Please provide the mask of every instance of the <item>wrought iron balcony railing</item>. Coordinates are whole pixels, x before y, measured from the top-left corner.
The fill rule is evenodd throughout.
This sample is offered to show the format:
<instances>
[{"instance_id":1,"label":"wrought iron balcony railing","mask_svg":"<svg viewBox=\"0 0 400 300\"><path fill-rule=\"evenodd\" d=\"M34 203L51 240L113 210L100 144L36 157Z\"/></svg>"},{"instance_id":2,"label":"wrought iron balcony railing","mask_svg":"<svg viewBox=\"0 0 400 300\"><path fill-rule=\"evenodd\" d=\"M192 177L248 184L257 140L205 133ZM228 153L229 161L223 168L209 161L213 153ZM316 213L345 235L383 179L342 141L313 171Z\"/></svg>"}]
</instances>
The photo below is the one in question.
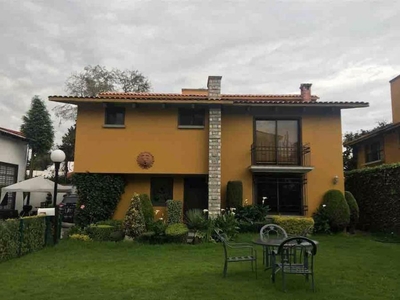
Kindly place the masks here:
<instances>
[{"instance_id":1,"label":"wrought iron balcony railing","mask_svg":"<svg viewBox=\"0 0 400 300\"><path fill-rule=\"evenodd\" d=\"M282 165L305 166L310 166L310 147L308 144L301 146L280 147L257 145L253 144L251 147L252 165Z\"/></svg>"}]
</instances>

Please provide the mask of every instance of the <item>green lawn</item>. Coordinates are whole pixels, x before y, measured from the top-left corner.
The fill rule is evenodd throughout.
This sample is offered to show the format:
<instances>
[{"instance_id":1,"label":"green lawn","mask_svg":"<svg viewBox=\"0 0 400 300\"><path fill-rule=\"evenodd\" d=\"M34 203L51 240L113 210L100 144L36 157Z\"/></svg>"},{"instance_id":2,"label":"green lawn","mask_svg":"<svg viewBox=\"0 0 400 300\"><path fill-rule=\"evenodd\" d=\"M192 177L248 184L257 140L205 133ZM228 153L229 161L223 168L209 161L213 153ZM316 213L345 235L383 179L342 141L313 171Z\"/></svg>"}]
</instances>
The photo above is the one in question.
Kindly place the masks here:
<instances>
[{"instance_id":1,"label":"green lawn","mask_svg":"<svg viewBox=\"0 0 400 300\"><path fill-rule=\"evenodd\" d=\"M58 246L0 264L0 299L14 300L29 299L51 300L72 299L86 300L115 299L237 299L245 300L256 299L384 299L399 299L400 295L399 271L400 267L400 244L386 244L375 241L369 236L316 236L319 243L318 253L316 257L316 293L312 292L302 276L289 276L288 281L288 293L281 292L280 275L275 286L270 281L270 271L262 271L262 259L258 261L259 275L257 281L248 263L229 264L227 279L222 277L223 251L221 244L185 245L144 245L131 242L113 243L87 243L75 241L62 241ZM255 235L241 235L240 241L250 241ZM260 259L262 251L260 247L258 251Z\"/></svg>"}]
</instances>

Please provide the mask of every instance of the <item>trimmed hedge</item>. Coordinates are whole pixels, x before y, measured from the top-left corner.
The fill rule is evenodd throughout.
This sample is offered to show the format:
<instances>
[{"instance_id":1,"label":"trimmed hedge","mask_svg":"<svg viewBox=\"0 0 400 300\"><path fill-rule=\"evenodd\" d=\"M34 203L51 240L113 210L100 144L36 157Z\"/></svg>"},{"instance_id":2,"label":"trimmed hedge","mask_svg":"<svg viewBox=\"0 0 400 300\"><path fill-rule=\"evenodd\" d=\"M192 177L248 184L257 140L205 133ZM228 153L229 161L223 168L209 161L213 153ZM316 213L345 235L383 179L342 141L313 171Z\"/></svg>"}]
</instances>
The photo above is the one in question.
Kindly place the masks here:
<instances>
[{"instance_id":1,"label":"trimmed hedge","mask_svg":"<svg viewBox=\"0 0 400 300\"><path fill-rule=\"evenodd\" d=\"M356 200L351 192L347 191L345 193L345 198L349 206L350 211L350 215L349 232L354 233L355 229L359 219L359 208Z\"/></svg>"},{"instance_id":2,"label":"trimmed hedge","mask_svg":"<svg viewBox=\"0 0 400 300\"><path fill-rule=\"evenodd\" d=\"M299 235L303 233L304 231L309 229L309 228L314 226L314 222L313 218L309 217L287 216L273 216L272 219L272 223L273 223L280 226L286 231L288 235ZM310 232L314 231L310 228Z\"/></svg>"},{"instance_id":3,"label":"trimmed hedge","mask_svg":"<svg viewBox=\"0 0 400 300\"><path fill-rule=\"evenodd\" d=\"M73 184L77 187L78 195L78 202L75 213L75 224L82 228L94 223L105 220L110 219L114 213L121 196L124 192L125 184L124 176L109 174L79 173L81 174L74 174L72 178Z\"/></svg>"},{"instance_id":4,"label":"trimmed hedge","mask_svg":"<svg viewBox=\"0 0 400 300\"><path fill-rule=\"evenodd\" d=\"M166 201L167 209L167 224L172 224L181 223L183 219L183 203L182 201L172 200L168 200Z\"/></svg>"},{"instance_id":5,"label":"trimmed hedge","mask_svg":"<svg viewBox=\"0 0 400 300\"><path fill-rule=\"evenodd\" d=\"M151 225L154 221L154 211L152 203L148 195L146 194L140 194L139 196L140 198L143 216L144 216L145 224L147 231L151 226Z\"/></svg>"},{"instance_id":6,"label":"trimmed hedge","mask_svg":"<svg viewBox=\"0 0 400 300\"><path fill-rule=\"evenodd\" d=\"M187 235L189 231L186 225L182 223L169 224L165 231L165 234L170 242L182 243L186 243Z\"/></svg>"},{"instance_id":7,"label":"trimmed hedge","mask_svg":"<svg viewBox=\"0 0 400 300\"><path fill-rule=\"evenodd\" d=\"M372 168L367 168L350 171L345 174L345 188L352 193L357 200L359 208L359 222L357 227L363 230L378 232L395 232L400 234L400 163L385 165Z\"/></svg>"},{"instance_id":8,"label":"trimmed hedge","mask_svg":"<svg viewBox=\"0 0 400 300\"><path fill-rule=\"evenodd\" d=\"M243 186L242 181L228 181L227 185L226 206L229 208L236 208L240 206L242 206L243 200Z\"/></svg>"},{"instance_id":9,"label":"trimmed hedge","mask_svg":"<svg viewBox=\"0 0 400 300\"><path fill-rule=\"evenodd\" d=\"M341 191L332 189L326 192L323 197L323 201L321 205L324 209L327 217L329 221L330 229L334 232L344 231L350 222L350 210L348 205L342 192Z\"/></svg>"},{"instance_id":10,"label":"trimmed hedge","mask_svg":"<svg viewBox=\"0 0 400 300\"><path fill-rule=\"evenodd\" d=\"M111 241L111 234L115 232L116 230L117 229L113 226L109 225L92 225L88 227L87 227L85 231L89 237L95 241Z\"/></svg>"},{"instance_id":11,"label":"trimmed hedge","mask_svg":"<svg viewBox=\"0 0 400 300\"><path fill-rule=\"evenodd\" d=\"M42 216L36 216L34 217L28 217L17 219L9 219L4 221L0 221L0 262L42 249L46 245L47 224L52 224L47 222L46 221L46 217Z\"/></svg>"}]
</instances>

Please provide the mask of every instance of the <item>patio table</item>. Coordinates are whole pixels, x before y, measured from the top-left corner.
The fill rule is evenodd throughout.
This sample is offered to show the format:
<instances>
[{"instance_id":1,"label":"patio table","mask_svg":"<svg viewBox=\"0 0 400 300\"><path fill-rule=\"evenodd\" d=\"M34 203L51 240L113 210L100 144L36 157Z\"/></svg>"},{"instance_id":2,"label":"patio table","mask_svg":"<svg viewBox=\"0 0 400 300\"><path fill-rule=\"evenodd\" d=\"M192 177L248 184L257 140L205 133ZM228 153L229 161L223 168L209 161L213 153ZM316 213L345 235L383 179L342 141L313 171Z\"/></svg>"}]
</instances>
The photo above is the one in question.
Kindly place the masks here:
<instances>
[{"instance_id":1,"label":"patio table","mask_svg":"<svg viewBox=\"0 0 400 300\"><path fill-rule=\"evenodd\" d=\"M265 239L257 238L252 241L253 244L260 245L267 248L265 260L266 264L265 270L272 268L270 261L270 250L272 250L275 248L279 247L279 246L283 241L287 239L288 238L273 238ZM303 246L307 246L312 244L304 242L299 245ZM314 240L312 241L316 244L318 244L318 241ZM292 244L295 245L295 243Z\"/></svg>"}]
</instances>

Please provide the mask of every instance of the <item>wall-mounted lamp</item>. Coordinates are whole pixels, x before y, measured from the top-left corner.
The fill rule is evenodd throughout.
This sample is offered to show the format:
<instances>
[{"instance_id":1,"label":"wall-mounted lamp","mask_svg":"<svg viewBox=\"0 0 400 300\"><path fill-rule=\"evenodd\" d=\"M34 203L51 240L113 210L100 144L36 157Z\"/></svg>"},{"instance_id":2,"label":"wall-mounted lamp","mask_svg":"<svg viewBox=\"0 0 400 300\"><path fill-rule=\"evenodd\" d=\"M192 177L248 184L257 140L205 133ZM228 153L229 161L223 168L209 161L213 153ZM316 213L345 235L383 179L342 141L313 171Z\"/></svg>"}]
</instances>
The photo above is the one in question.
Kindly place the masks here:
<instances>
[{"instance_id":1,"label":"wall-mounted lamp","mask_svg":"<svg viewBox=\"0 0 400 300\"><path fill-rule=\"evenodd\" d=\"M336 176L334 176L333 180L333 184L337 185L336 184L339 182L339 178L336 174Z\"/></svg>"}]
</instances>

